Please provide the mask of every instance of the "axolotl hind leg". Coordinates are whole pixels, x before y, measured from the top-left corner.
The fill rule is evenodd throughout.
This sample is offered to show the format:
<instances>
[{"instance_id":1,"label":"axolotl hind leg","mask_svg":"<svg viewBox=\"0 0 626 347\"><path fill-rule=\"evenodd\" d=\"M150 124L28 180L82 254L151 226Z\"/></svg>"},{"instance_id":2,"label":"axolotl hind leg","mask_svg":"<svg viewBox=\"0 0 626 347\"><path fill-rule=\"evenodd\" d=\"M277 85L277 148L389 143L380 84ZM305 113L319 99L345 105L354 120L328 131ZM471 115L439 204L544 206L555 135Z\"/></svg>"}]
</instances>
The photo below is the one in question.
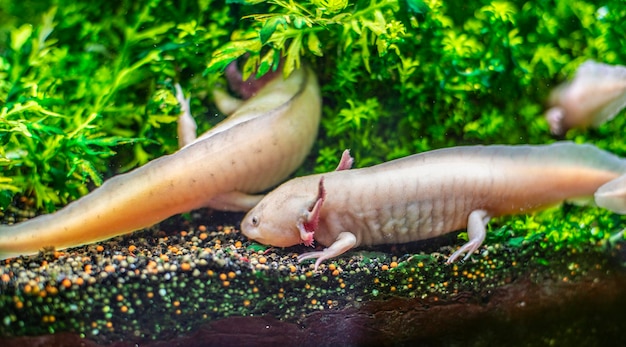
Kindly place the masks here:
<instances>
[{"instance_id":1,"label":"axolotl hind leg","mask_svg":"<svg viewBox=\"0 0 626 347\"><path fill-rule=\"evenodd\" d=\"M231 115L233 113L238 109L239 109L244 102L244 100L232 96L222 89L216 88L213 92L214 102L218 109L223 113L227 115Z\"/></svg>"},{"instance_id":2,"label":"axolotl hind leg","mask_svg":"<svg viewBox=\"0 0 626 347\"><path fill-rule=\"evenodd\" d=\"M466 253L464 260L467 260L471 255L474 252L481 246L486 236L486 226L490 218L489 214L483 210L476 210L471 212L468 218L467 233L470 240L466 243L458 250L451 255L447 261L447 263L452 263L463 254Z\"/></svg>"},{"instance_id":3,"label":"axolotl hind leg","mask_svg":"<svg viewBox=\"0 0 626 347\"><path fill-rule=\"evenodd\" d=\"M206 203L206 207L217 209L223 211L230 211L235 212L248 211L258 204L264 196L263 194L257 194L255 195L234 191L232 192L226 193L215 196Z\"/></svg>"},{"instance_id":4,"label":"axolotl hind leg","mask_svg":"<svg viewBox=\"0 0 626 347\"><path fill-rule=\"evenodd\" d=\"M620 214L626 214L626 175L623 175L615 179L606 183L598 188L594 195L594 199L596 204L601 207Z\"/></svg>"}]
</instances>

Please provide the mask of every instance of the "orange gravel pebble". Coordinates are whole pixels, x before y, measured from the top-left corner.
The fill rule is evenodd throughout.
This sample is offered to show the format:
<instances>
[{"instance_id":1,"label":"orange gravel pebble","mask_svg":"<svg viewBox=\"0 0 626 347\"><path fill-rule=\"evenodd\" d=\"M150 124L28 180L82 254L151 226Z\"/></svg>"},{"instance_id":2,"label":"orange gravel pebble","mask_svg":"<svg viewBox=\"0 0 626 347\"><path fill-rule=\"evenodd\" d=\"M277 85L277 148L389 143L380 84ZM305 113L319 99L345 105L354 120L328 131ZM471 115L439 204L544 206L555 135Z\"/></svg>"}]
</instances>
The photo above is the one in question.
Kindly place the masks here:
<instances>
[{"instance_id":1,"label":"orange gravel pebble","mask_svg":"<svg viewBox=\"0 0 626 347\"><path fill-rule=\"evenodd\" d=\"M72 283L70 279L66 278L61 282L61 283L63 287L68 288L70 288L72 285Z\"/></svg>"},{"instance_id":2,"label":"orange gravel pebble","mask_svg":"<svg viewBox=\"0 0 626 347\"><path fill-rule=\"evenodd\" d=\"M106 273L111 273L115 272L115 267L113 265L109 264L110 265L105 266L104 271L108 272Z\"/></svg>"},{"instance_id":3,"label":"orange gravel pebble","mask_svg":"<svg viewBox=\"0 0 626 347\"><path fill-rule=\"evenodd\" d=\"M104 251L104 247L102 245L98 245L96 248L97 252L102 252Z\"/></svg>"},{"instance_id":4,"label":"orange gravel pebble","mask_svg":"<svg viewBox=\"0 0 626 347\"><path fill-rule=\"evenodd\" d=\"M180 267L182 271L189 271L191 269L191 265L188 263L182 263Z\"/></svg>"},{"instance_id":5,"label":"orange gravel pebble","mask_svg":"<svg viewBox=\"0 0 626 347\"><path fill-rule=\"evenodd\" d=\"M46 288L46 292L51 295L55 295L58 294L58 289L56 287L49 285L47 285Z\"/></svg>"}]
</instances>

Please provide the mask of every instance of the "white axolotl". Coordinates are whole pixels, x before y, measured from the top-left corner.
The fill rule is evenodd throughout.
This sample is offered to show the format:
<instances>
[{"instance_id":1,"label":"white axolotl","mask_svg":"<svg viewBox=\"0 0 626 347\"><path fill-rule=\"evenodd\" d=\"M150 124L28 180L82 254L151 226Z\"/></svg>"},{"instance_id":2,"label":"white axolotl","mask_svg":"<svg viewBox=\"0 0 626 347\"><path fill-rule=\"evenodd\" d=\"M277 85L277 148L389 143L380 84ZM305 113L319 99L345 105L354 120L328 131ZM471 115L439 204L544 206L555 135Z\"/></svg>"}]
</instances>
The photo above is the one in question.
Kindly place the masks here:
<instances>
[{"instance_id":1,"label":"white axolotl","mask_svg":"<svg viewBox=\"0 0 626 347\"><path fill-rule=\"evenodd\" d=\"M178 94L184 112L179 122L179 140L184 147L175 153L154 160L128 173L111 178L98 188L55 213L40 216L18 224L0 226L0 259L36 253L44 248L62 249L102 240L150 226L173 215L203 207L209 207L220 210L247 211L261 199L263 195L250 195L267 189L281 182L301 164L310 150L316 137L321 114L321 97L316 77L309 68L294 70L287 79L282 79L282 70L263 81L265 85L246 101L239 101L226 97L224 92L217 94L216 102L225 113L232 113L229 117L196 139L194 122L189 112L187 103L178 87ZM251 90L250 82L242 84L240 89Z\"/></svg>"},{"instance_id":2,"label":"white axolotl","mask_svg":"<svg viewBox=\"0 0 626 347\"><path fill-rule=\"evenodd\" d=\"M618 213L626 213L626 160L591 145L578 145L567 141L548 145L529 145L509 146L501 145L456 147L436 150L399 159L371 167L347 170L351 167L351 158L346 150L336 171L297 178L287 181L265 196L257 206L248 212L241 224L242 234L261 243L279 247L286 247L299 244L312 245L314 240L328 248L300 255L299 260L316 259L315 268L323 261L362 245L403 243L430 238L467 227L469 241L447 259L450 263L466 252L466 260L482 243L486 235L486 225L492 217L524 213L556 204L565 200L595 195L595 202L600 206Z\"/></svg>"},{"instance_id":3,"label":"white axolotl","mask_svg":"<svg viewBox=\"0 0 626 347\"><path fill-rule=\"evenodd\" d=\"M574 79L557 87L550 95L550 108L546 113L546 118L554 135L563 136L570 128L586 128L590 126L597 127L616 116L626 105L626 67L618 65L609 65L592 61L586 61L577 69Z\"/></svg>"}]
</instances>

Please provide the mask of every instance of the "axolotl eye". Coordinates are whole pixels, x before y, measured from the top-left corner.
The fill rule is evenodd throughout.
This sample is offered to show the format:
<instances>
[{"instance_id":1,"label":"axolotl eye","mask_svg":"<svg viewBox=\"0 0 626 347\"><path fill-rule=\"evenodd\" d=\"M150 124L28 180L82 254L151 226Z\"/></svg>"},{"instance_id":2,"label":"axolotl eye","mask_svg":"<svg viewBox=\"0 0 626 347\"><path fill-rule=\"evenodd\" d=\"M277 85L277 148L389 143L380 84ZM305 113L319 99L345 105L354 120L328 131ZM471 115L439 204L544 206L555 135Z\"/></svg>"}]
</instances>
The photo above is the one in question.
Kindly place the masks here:
<instances>
[{"instance_id":1,"label":"axolotl eye","mask_svg":"<svg viewBox=\"0 0 626 347\"><path fill-rule=\"evenodd\" d=\"M259 224L259 218L256 216L252 216L251 221L253 227L257 227Z\"/></svg>"}]
</instances>

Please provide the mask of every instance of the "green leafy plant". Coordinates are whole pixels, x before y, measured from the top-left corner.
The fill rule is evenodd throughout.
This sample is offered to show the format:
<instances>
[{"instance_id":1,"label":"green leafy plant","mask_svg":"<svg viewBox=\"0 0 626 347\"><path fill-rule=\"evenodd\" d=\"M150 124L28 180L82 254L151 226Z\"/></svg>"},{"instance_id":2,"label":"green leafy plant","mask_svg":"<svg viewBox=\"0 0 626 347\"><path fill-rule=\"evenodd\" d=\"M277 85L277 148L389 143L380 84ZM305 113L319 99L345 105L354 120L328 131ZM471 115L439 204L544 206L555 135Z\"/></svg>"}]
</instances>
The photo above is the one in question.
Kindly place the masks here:
<instances>
[{"instance_id":1,"label":"green leafy plant","mask_svg":"<svg viewBox=\"0 0 626 347\"><path fill-rule=\"evenodd\" d=\"M209 29L198 23L202 16L193 19L180 17L177 23L168 18L156 16L157 9L165 5L160 1L154 0L141 5L123 1L110 7L61 1L42 14L38 23L27 22L4 29L1 33L8 38L6 47L0 47L0 165L2 172L0 179L0 207L6 208L17 194L34 197L37 208L51 210L87 193L89 189L102 183L103 177L118 171L108 169L115 152L122 151L113 161L124 170L176 149L176 140L173 125L177 117L178 104L172 94L173 84L183 69L195 65L194 70L200 70L203 63L192 63L189 58L192 45L194 49L216 43L215 39L226 34L225 29L210 31L214 20L209 20ZM188 58L175 60L171 54L175 49L177 54L186 53ZM120 14L125 10L133 14L126 17Z\"/></svg>"},{"instance_id":2,"label":"green leafy plant","mask_svg":"<svg viewBox=\"0 0 626 347\"><path fill-rule=\"evenodd\" d=\"M350 53L357 49L367 71L371 71L370 62L371 46L375 46L379 55L384 55L391 51L397 51L396 43L402 40L405 33L404 24L392 18L394 13L399 13L400 6L397 0L386 0L358 1L351 3L346 0L323 0L298 2L281 0L255 1L246 2L252 4L270 4L271 13L253 14L245 17L253 20L253 24L249 27L233 34L232 40L216 51L208 67L209 72L221 70L231 62L245 54L249 55L244 68L244 78L256 71L257 76L277 67L280 60L284 56L284 74L288 75L301 64L301 56L306 53L316 56L324 56L319 33L324 34L324 43L329 38L345 52Z\"/></svg>"},{"instance_id":3,"label":"green leafy plant","mask_svg":"<svg viewBox=\"0 0 626 347\"><path fill-rule=\"evenodd\" d=\"M230 61L245 54L251 57L245 71L252 75L254 65L261 64L260 74L276 66L276 58L284 57L287 74L304 59L310 60L323 84L324 110L321 136L317 143L317 156L313 170L319 172L333 170L343 149L351 147L357 166L366 166L414 153L453 145L501 143L508 144L553 142L543 116L547 97L552 88L573 74L577 66L585 60L592 59L614 64L626 64L623 48L626 26L621 19L626 13L619 1L608 1L600 5L583 1L481 1L470 3L459 1L399 1L300 2L276 1L247 1L250 22L232 36L230 41L214 52L208 71L218 71ZM567 137L577 142L591 142L622 155L626 154L626 139L622 136L625 118L619 116L598 131L574 131ZM593 235L570 228L573 224L553 224L550 218L540 219L544 228L521 228L515 234L515 243L521 243L522 235L547 237L547 242L557 248L568 240L598 240ZM535 221L535 216L513 217L514 221ZM596 217L595 209L584 209L581 215ZM569 215L559 217L569 221ZM324 42L320 49L316 42Z\"/></svg>"},{"instance_id":4,"label":"green leafy plant","mask_svg":"<svg viewBox=\"0 0 626 347\"><path fill-rule=\"evenodd\" d=\"M621 0L593 1L552 0L548 1L374 0L284 0L182 1L175 5L158 0L139 3L123 0L79 4L63 0L44 2L0 2L8 15L0 14L0 33L8 44L0 44L0 206L4 207L17 196L33 197L49 210L85 193L104 178L176 149L174 123L178 109L172 93L173 82L180 81L186 90L193 91L192 106L194 115L213 114L209 93L227 65L239 58L244 76L259 76L283 64L285 75L307 62L318 75L324 99L321 133L311 156L298 174L333 170L343 149L350 148L356 159L355 166L367 166L422 151L455 145L500 143L504 144L553 142L543 115L548 94L556 85L571 76L583 60L592 59L612 64L626 64L626 23L626 9ZM592 238L592 234L575 234L575 224L562 225L540 216L512 217L514 241L527 234L530 240L550 240L559 245L558 234L569 240ZM597 130L572 130L566 138L578 142L590 142L620 155L626 155L625 118L622 114ZM582 218L604 218L593 208L579 210ZM568 223L574 214L560 215L553 210L544 213ZM621 223L604 223L601 230L620 227ZM528 228L536 218L545 228ZM201 121L201 129L209 128L211 122Z\"/></svg>"}]
</instances>

